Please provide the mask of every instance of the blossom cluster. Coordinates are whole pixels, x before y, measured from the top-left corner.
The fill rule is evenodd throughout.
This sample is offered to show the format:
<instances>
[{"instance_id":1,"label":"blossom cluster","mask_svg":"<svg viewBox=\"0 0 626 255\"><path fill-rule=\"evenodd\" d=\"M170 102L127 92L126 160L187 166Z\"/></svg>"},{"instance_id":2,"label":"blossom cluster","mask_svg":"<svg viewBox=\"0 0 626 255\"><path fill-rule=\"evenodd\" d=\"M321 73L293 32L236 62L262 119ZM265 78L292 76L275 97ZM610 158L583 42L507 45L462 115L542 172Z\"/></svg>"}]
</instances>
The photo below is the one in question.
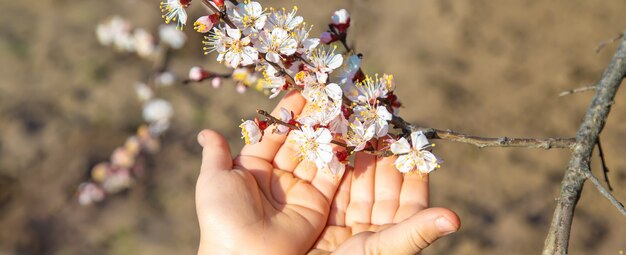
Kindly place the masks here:
<instances>
[{"instance_id":1,"label":"blossom cluster","mask_svg":"<svg viewBox=\"0 0 626 255\"><path fill-rule=\"evenodd\" d=\"M403 130L397 133L392 132L393 118L399 114L400 102L394 93L395 85L393 75L366 75L361 68L362 56L348 48L345 40L351 21L349 13L343 9L335 12L329 25L329 30L316 37L311 36L312 26L306 24L295 6L292 10L283 9L263 8L260 3L247 0L243 2L214 0L204 2L214 13L198 18L193 24L197 32L206 34L203 42L205 54L216 53L217 61L239 72L245 72L247 77L254 77L254 86L267 92L270 98L277 97L282 91L299 90L308 103L298 116L282 108L279 116L265 116L267 120L246 120L241 124L242 136L248 145L260 142L265 132L290 133L290 140L298 149L299 158L315 164L318 169L325 169L334 174L342 174L347 162L347 153L334 150L332 144L345 147L349 153L362 151L380 156L397 155L396 168L403 173L414 172L420 174L426 174L437 168L440 162L431 152L432 146L422 132L410 132ZM179 29L183 27L187 17L185 10L191 1L169 0L165 5L178 7L167 10L166 17L179 16L170 20L179 20ZM341 42L346 48L345 53L337 49L334 42ZM190 79L200 81L204 76L191 77L190 71ZM196 66L195 74L205 70ZM384 146L378 146L378 141L384 141Z\"/></svg>"}]
</instances>

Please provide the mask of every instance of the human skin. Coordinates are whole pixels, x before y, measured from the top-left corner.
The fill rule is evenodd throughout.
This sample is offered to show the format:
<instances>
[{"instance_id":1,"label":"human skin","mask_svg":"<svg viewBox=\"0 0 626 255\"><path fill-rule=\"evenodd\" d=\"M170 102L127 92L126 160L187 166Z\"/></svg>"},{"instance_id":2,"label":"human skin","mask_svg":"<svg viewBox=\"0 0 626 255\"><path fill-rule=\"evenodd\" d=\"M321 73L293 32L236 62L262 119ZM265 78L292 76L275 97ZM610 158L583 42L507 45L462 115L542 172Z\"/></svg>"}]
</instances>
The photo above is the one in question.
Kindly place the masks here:
<instances>
[{"instance_id":1,"label":"human skin","mask_svg":"<svg viewBox=\"0 0 626 255\"><path fill-rule=\"evenodd\" d=\"M206 130L199 133L198 140L203 149L202 165L196 188L196 205L201 233L201 238L198 254L417 254L438 238L456 231L460 226L460 220L456 214L446 208L428 208L428 177L410 174L402 174L393 167L394 157L380 158L364 153L355 153L354 169L347 167L345 176L335 176L325 171L318 171L311 162L297 160L297 150L286 135L273 134L269 128L259 143L245 146L233 161L227 141L216 131ZM279 109L283 107L299 115L307 101L297 92L291 92L280 101L272 115L277 116Z\"/></svg>"}]
</instances>

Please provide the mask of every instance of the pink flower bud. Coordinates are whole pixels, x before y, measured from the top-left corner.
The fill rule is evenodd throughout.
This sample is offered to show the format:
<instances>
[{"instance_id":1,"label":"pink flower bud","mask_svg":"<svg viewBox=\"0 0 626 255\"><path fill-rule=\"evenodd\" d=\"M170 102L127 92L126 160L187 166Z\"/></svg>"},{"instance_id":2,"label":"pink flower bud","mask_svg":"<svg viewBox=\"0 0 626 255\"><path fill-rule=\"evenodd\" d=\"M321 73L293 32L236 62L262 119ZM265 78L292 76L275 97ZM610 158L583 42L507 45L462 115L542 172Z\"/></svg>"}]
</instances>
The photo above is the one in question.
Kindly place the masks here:
<instances>
[{"instance_id":1,"label":"pink flower bud","mask_svg":"<svg viewBox=\"0 0 626 255\"><path fill-rule=\"evenodd\" d=\"M120 147L115 150L114 151L111 156L111 164L114 166L124 167L125 168L130 167L135 163L135 159L132 154L129 153L125 148L121 147Z\"/></svg>"},{"instance_id":2,"label":"pink flower bud","mask_svg":"<svg viewBox=\"0 0 626 255\"><path fill-rule=\"evenodd\" d=\"M212 87L217 89L217 88L221 87L222 82L222 78L218 77L216 77L211 80Z\"/></svg>"},{"instance_id":3,"label":"pink flower bud","mask_svg":"<svg viewBox=\"0 0 626 255\"><path fill-rule=\"evenodd\" d=\"M191 3L191 0L179 0L180 4L185 8L188 8Z\"/></svg>"},{"instance_id":4,"label":"pink flower bud","mask_svg":"<svg viewBox=\"0 0 626 255\"><path fill-rule=\"evenodd\" d=\"M197 32L202 33L206 33L210 31L214 25L218 23L219 21L219 15L217 14L210 14L212 15L203 16L199 17L194 23L194 28Z\"/></svg>"},{"instance_id":5,"label":"pink flower bud","mask_svg":"<svg viewBox=\"0 0 626 255\"><path fill-rule=\"evenodd\" d=\"M334 25L336 25L345 24L349 22L350 16L346 9L342 9L335 11L332 17L332 21Z\"/></svg>"},{"instance_id":6,"label":"pink flower bud","mask_svg":"<svg viewBox=\"0 0 626 255\"><path fill-rule=\"evenodd\" d=\"M78 189L78 200L80 204L84 206L92 204L96 202L100 202L104 199L106 195L104 191L100 187L94 183L90 182L81 183Z\"/></svg>"},{"instance_id":7,"label":"pink flower bud","mask_svg":"<svg viewBox=\"0 0 626 255\"><path fill-rule=\"evenodd\" d=\"M350 16L346 9L341 9L336 11L335 11L332 17L332 23L330 23L342 33L345 33L350 25Z\"/></svg>"},{"instance_id":8,"label":"pink flower bud","mask_svg":"<svg viewBox=\"0 0 626 255\"><path fill-rule=\"evenodd\" d=\"M241 94L245 93L247 90L247 86L244 85L240 83L236 85L236 91Z\"/></svg>"},{"instance_id":9,"label":"pink flower bud","mask_svg":"<svg viewBox=\"0 0 626 255\"><path fill-rule=\"evenodd\" d=\"M337 40L330 32L323 32L320 36L320 42L325 43L323 44L328 44L333 42Z\"/></svg>"},{"instance_id":10,"label":"pink flower bud","mask_svg":"<svg viewBox=\"0 0 626 255\"><path fill-rule=\"evenodd\" d=\"M206 71L201 67L197 66L195 66L191 68L189 72L189 78L190 80L198 82L203 80L209 77L210 75L210 73Z\"/></svg>"},{"instance_id":11,"label":"pink flower bud","mask_svg":"<svg viewBox=\"0 0 626 255\"><path fill-rule=\"evenodd\" d=\"M212 0L212 1L216 6L216 7L220 8L224 6L224 1L222 0Z\"/></svg>"}]
</instances>

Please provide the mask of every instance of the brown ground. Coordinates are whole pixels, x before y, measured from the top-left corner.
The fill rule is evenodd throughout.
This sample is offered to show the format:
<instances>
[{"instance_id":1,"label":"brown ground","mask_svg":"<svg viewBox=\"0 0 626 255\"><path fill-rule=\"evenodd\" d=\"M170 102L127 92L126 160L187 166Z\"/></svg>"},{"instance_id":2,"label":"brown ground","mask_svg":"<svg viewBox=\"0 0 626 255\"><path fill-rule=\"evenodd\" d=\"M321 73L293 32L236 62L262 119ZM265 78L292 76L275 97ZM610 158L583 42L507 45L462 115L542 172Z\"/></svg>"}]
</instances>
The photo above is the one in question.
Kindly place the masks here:
<instances>
[{"instance_id":1,"label":"brown ground","mask_svg":"<svg viewBox=\"0 0 626 255\"><path fill-rule=\"evenodd\" d=\"M164 149L150 161L149 174L131 190L92 207L80 207L73 196L77 184L84 180L91 165L106 158L140 123L140 105L136 100L131 85L146 74L149 65L135 57L117 54L97 44L93 30L98 22L115 13L130 18L135 25L153 29L161 22L157 1L121 0L97 1L42 0L38 1L4 1L0 15L0 254L191 254L195 252L199 235L194 208L194 185L200 162L200 150L195 141L196 133L203 128L212 128L226 133L236 149L241 146L236 127L241 117L250 117L256 107L268 109L275 103L256 93L239 96L230 88L214 90L207 86L165 88L161 96L173 101L176 113L173 127L164 139ZM592 84L598 80L615 47L611 45L599 54L594 53L595 46L626 28L626 1L416 1L412 0L384 1L354 0L350 1L298 1L302 15L320 31L336 7L348 7L353 15L352 42L365 56L365 71L394 73L398 86L398 93L406 106L402 115L413 122L438 128L448 128L479 135L532 137L573 136L593 93L557 98L561 90ZM460 232L433 245L426 254L538 254L542 247L568 156L566 150L478 149L468 145L439 141L436 153L446 160L444 167L432 175L432 205L450 207L460 215L464 225ZM626 249L626 222L595 189L587 186L579 203L572 232L571 254L617 254ZM621 141L626 137L626 94L620 92L602 137L611 170L610 175L617 196L626 202L626 149ZM177 53L172 69L182 76L194 64L215 62L200 54L199 36L193 36L186 50ZM292 7L295 1L261 1L265 5ZM598 159L593 160L594 172L600 177ZM197 17L201 8L196 7L191 16Z\"/></svg>"}]
</instances>

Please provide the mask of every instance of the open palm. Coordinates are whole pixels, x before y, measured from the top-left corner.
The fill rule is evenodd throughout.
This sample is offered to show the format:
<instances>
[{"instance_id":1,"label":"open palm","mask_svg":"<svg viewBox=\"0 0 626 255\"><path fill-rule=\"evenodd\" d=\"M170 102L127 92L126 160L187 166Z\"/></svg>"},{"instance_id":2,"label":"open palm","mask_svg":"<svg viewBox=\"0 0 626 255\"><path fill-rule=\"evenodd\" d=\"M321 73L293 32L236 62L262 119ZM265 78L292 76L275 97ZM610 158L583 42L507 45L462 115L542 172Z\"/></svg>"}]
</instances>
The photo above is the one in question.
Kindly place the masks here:
<instances>
[{"instance_id":1,"label":"open palm","mask_svg":"<svg viewBox=\"0 0 626 255\"><path fill-rule=\"evenodd\" d=\"M337 254L413 254L418 253L441 236L457 230L460 224L457 216L448 209L440 208L428 208L429 191L428 176L420 176L416 174L401 174L394 166L395 157L378 158L366 153L357 153L355 159L354 170L347 172L337 192L333 201L327 225L314 247L315 253L322 254L333 252ZM379 141L378 147L388 146Z\"/></svg>"},{"instance_id":2,"label":"open palm","mask_svg":"<svg viewBox=\"0 0 626 255\"><path fill-rule=\"evenodd\" d=\"M233 162L228 145L222 136L212 131L204 131L199 134L199 142L204 146L201 173L197 184L196 201L202 236L200 253L215 254L229 253L252 254L304 254L312 247L326 224L332 199L341 179L321 171L318 175L314 164L298 161L291 143L285 143L286 136L266 132L261 142L257 144L245 146L238 157ZM276 115L281 106L299 115L306 101L297 93L290 93L280 102L273 114Z\"/></svg>"}]
</instances>

